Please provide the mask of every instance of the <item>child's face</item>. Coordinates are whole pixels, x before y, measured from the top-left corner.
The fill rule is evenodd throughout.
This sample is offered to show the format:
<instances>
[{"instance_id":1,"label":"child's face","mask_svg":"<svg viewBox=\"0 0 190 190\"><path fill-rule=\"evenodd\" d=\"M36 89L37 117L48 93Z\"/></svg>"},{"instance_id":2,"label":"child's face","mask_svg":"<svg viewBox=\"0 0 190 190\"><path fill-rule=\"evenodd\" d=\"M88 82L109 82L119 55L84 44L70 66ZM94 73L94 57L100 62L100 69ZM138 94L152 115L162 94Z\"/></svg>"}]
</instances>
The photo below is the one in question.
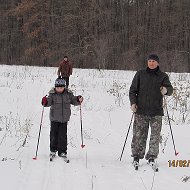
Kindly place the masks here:
<instances>
[{"instance_id":1,"label":"child's face","mask_svg":"<svg viewBox=\"0 0 190 190\"><path fill-rule=\"evenodd\" d=\"M64 87L55 87L56 92L59 93L63 93L64 89Z\"/></svg>"}]
</instances>

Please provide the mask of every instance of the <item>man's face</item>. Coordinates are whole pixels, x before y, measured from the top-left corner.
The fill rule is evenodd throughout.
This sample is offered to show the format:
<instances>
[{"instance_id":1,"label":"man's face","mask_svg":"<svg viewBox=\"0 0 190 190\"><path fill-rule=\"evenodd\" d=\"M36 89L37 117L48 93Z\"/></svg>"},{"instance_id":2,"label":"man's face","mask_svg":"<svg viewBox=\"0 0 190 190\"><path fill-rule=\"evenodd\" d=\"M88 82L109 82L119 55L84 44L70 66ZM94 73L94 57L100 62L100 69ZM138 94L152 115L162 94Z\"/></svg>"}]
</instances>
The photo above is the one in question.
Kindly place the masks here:
<instances>
[{"instance_id":1,"label":"man's face","mask_svg":"<svg viewBox=\"0 0 190 190\"><path fill-rule=\"evenodd\" d=\"M158 62L152 59L149 59L148 62L148 66L150 69L154 69L159 65Z\"/></svg>"},{"instance_id":2,"label":"man's face","mask_svg":"<svg viewBox=\"0 0 190 190\"><path fill-rule=\"evenodd\" d=\"M67 61L69 59L66 57L65 56L64 61Z\"/></svg>"},{"instance_id":3,"label":"man's face","mask_svg":"<svg viewBox=\"0 0 190 190\"><path fill-rule=\"evenodd\" d=\"M59 93L63 93L64 89L64 87L55 87L56 92Z\"/></svg>"}]
</instances>

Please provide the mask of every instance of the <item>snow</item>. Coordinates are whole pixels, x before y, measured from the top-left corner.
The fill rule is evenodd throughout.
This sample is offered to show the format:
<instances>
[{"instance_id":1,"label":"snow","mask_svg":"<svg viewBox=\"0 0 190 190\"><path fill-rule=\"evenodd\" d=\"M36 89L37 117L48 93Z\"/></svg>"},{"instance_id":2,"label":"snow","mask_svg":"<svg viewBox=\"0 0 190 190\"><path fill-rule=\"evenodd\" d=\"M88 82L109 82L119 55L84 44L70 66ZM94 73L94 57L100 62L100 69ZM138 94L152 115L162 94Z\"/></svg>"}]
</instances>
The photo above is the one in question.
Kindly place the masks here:
<instances>
[{"instance_id":1,"label":"snow","mask_svg":"<svg viewBox=\"0 0 190 190\"><path fill-rule=\"evenodd\" d=\"M62 189L69 190L116 190L144 190L142 189L166 190L170 189L175 190L181 189L186 190L190 188L190 167L168 167L168 160L190 160L190 150L189 145L190 135L190 95L189 86L190 74L186 73L181 74L175 73L169 73L172 83L175 87L177 95L167 98L167 104L172 121L171 122L177 151L179 151L179 156L175 156L170 132L166 115L163 119L162 140L160 148L160 153L157 162L159 166L159 172L154 173L152 169L147 165L145 160L141 161L139 171L135 171L131 164L132 160L130 146L132 135L132 128L131 128L123 156L122 161L119 160L126 135L132 115L130 108L128 94L129 87L135 72L129 71L103 71L83 69L74 69L74 72L70 79L71 89L75 95L81 95L85 98L82 107L84 141L85 147L81 149L80 122L80 112L79 107L72 107L72 114L68 129L68 157L71 163L67 164L57 156L53 162L49 162L49 131L50 127L49 116L49 108L45 108L37 160L32 159L35 155L37 141L42 111L41 98L48 93L55 81L57 68L49 68L22 66L12 66L0 65L0 131L0 189L5 190L53 190L58 190Z\"/></svg>"}]
</instances>

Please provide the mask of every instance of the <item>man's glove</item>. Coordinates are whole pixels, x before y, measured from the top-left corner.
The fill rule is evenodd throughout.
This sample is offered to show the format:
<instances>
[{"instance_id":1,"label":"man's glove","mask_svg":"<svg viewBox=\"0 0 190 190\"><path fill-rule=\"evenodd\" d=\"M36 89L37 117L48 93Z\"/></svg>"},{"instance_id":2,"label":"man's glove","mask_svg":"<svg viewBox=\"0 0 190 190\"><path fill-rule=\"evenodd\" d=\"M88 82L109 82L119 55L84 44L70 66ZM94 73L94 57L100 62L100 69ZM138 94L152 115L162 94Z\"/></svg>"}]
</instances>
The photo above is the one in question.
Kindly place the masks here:
<instances>
[{"instance_id":1,"label":"man's glove","mask_svg":"<svg viewBox=\"0 0 190 190\"><path fill-rule=\"evenodd\" d=\"M167 90L166 87L162 86L161 88L160 86L160 91L162 95L163 95L167 94Z\"/></svg>"},{"instance_id":2,"label":"man's glove","mask_svg":"<svg viewBox=\"0 0 190 190\"><path fill-rule=\"evenodd\" d=\"M43 97L41 102L42 106L46 106L48 103L47 97L45 96Z\"/></svg>"},{"instance_id":3,"label":"man's glove","mask_svg":"<svg viewBox=\"0 0 190 190\"><path fill-rule=\"evenodd\" d=\"M81 103L83 102L83 98L80 94L78 97L77 95L77 101Z\"/></svg>"},{"instance_id":4,"label":"man's glove","mask_svg":"<svg viewBox=\"0 0 190 190\"><path fill-rule=\"evenodd\" d=\"M137 110L137 105L136 104L132 104L131 106L131 110L135 113Z\"/></svg>"}]
</instances>

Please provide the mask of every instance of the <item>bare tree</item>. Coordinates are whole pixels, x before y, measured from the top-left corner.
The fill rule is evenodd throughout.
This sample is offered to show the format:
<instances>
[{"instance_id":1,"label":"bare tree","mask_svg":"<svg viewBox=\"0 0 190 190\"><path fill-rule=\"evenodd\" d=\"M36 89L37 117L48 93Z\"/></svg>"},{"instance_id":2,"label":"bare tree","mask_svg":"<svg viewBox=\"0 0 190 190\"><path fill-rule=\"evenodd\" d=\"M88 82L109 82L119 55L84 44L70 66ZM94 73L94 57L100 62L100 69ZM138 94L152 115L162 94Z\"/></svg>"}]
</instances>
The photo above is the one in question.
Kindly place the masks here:
<instances>
[{"instance_id":1,"label":"bare tree","mask_svg":"<svg viewBox=\"0 0 190 190\"><path fill-rule=\"evenodd\" d=\"M22 64L50 66L54 66L65 54L74 60L74 67L85 68L112 69L130 69L135 70L145 66L147 54L155 52L160 56L162 68L167 71L190 72L190 0L91 0L59 0L55 1L51 0L3 0L0 5L0 48L0 63L5 64Z\"/></svg>"}]
</instances>

